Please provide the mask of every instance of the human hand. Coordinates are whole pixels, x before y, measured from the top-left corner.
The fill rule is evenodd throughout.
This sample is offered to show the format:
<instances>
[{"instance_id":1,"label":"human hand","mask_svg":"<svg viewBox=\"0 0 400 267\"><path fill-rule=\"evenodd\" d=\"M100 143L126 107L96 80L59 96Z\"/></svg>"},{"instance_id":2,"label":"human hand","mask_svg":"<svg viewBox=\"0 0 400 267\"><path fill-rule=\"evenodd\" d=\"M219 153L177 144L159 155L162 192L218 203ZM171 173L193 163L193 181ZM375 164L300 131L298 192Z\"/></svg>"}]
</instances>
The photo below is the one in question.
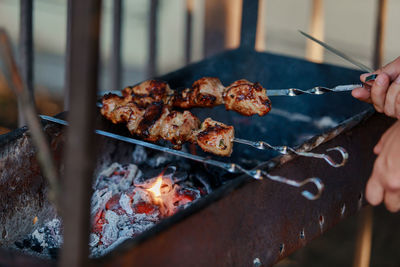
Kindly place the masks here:
<instances>
[{"instance_id":1,"label":"human hand","mask_svg":"<svg viewBox=\"0 0 400 267\"><path fill-rule=\"evenodd\" d=\"M389 128L382 136L379 142L374 148L374 153L378 155L373 168L372 174L367 184L366 191L366 198L369 203L375 206L379 204L383 201L389 211L396 212L400 210L400 121L397 121L394 125Z\"/></svg>"},{"instance_id":2,"label":"human hand","mask_svg":"<svg viewBox=\"0 0 400 267\"><path fill-rule=\"evenodd\" d=\"M400 56L393 61L380 69L374 72L373 74L378 74L378 75L375 81L371 81L366 83L366 87L358 88L354 89L352 92L353 97L365 102L372 103L377 111L381 113L384 112L387 116L399 118L400 120ZM373 73L366 73L360 76L360 80L364 83L366 78Z\"/></svg>"}]
</instances>

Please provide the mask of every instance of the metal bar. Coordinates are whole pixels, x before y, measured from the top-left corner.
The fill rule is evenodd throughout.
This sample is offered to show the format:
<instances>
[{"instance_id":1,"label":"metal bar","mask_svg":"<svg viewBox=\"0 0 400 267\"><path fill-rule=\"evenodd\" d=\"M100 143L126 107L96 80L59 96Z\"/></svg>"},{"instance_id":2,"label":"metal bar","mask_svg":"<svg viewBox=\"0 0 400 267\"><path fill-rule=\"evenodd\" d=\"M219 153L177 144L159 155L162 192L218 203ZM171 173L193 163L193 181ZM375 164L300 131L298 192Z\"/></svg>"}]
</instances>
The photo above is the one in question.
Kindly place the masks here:
<instances>
[{"instance_id":1,"label":"metal bar","mask_svg":"<svg viewBox=\"0 0 400 267\"><path fill-rule=\"evenodd\" d=\"M240 43L240 33L242 17L242 12L243 0L225 0L225 11L226 15L225 22L225 48L230 49L235 49L239 47ZM220 15L217 13L218 17Z\"/></svg>"},{"instance_id":2,"label":"metal bar","mask_svg":"<svg viewBox=\"0 0 400 267\"><path fill-rule=\"evenodd\" d=\"M387 11L387 0L378 0L377 3L378 4L377 17L375 33L375 38L373 58L373 68L376 69L380 68L382 66L384 55L384 44L385 34Z\"/></svg>"},{"instance_id":3,"label":"metal bar","mask_svg":"<svg viewBox=\"0 0 400 267\"><path fill-rule=\"evenodd\" d=\"M226 19L228 14L225 13L226 7L226 1L205 0L204 3L205 7L204 30L204 43L203 47L204 51L203 53L206 58L214 54L223 50L226 45L227 34L229 29ZM227 0L231 2L237 2L232 0ZM235 3L230 3L233 5Z\"/></svg>"},{"instance_id":4,"label":"metal bar","mask_svg":"<svg viewBox=\"0 0 400 267\"><path fill-rule=\"evenodd\" d=\"M192 44L191 46L192 40L192 32L193 16L194 4L194 0L186 0L186 22L185 41L185 64L189 64L191 60L191 54Z\"/></svg>"},{"instance_id":5,"label":"metal bar","mask_svg":"<svg viewBox=\"0 0 400 267\"><path fill-rule=\"evenodd\" d=\"M31 96L32 101L34 102L33 69L33 62L34 58L33 51L33 0L20 0L20 17L19 40L19 52L20 66L22 77L22 79L26 82L27 88ZM23 126L25 123L22 114L21 104L22 103L18 102L19 118L19 126Z\"/></svg>"},{"instance_id":6,"label":"metal bar","mask_svg":"<svg viewBox=\"0 0 400 267\"><path fill-rule=\"evenodd\" d=\"M373 221L373 207L367 206L359 213L358 224L357 226L356 245L354 257L353 267L368 267L370 264L370 260L372 243Z\"/></svg>"},{"instance_id":7,"label":"metal bar","mask_svg":"<svg viewBox=\"0 0 400 267\"><path fill-rule=\"evenodd\" d=\"M258 14L258 9L259 1L257 0L243 0L242 16L241 37L240 47L255 49L256 37L257 22Z\"/></svg>"},{"instance_id":8,"label":"metal bar","mask_svg":"<svg viewBox=\"0 0 400 267\"><path fill-rule=\"evenodd\" d=\"M61 266L86 266L88 260L89 222L90 194L91 182L93 173L95 153L94 149L95 145L94 129L98 66L99 56L99 38L101 7L101 0L89 0L85 1L71 0L70 11L71 26L70 37L70 56L68 70L70 74L69 89L71 105L69 115L70 127L67 132L67 138L65 152L65 170L63 202L64 244L61 254Z\"/></svg>"},{"instance_id":9,"label":"metal bar","mask_svg":"<svg viewBox=\"0 0 400 267\"><path fill-rule=\"evenodd\" d=\"M122 69L121 54L121 46L122 16L122 0L113 0L113 21L112 44L111 68L111 84L110 89L117 90L121 88Z\"/></svg>"},{"instance_id":10,"label":"metal bar","mask_svg":"<svg viewBox=\"0 0 400 267\"><path fill-rule=\"evenodd\" d=\"M10 39L4 29L0 28L0 43L1 47L0 54L5 65L3 70L8 81L8 85L12 88L16 95L21 106L21 113L29 128L31 138L36 149L37 158L43 173L49 184L49 189L48 196L50 201L59 209L59 191L58 176L50 148L45 135L38 119L31 93L29 91L26 84L21 75L13 56Z\"/></svg>"},{"instance_id":11,"label":"metal bar","mask_svg":"<svg viewBox=\"0 0 400 267\"><path fill-rule=\"evenodd\" d=\"M150 3L149 25L149 37L148 64L148 68L147 73L148 77L152 77L156 75L157 71L157 17L157 13L159 2L159 0L151 0Z\"/></svg>"},{"instance_id":12,"label":"metal bar","mask_svg":"<svg viewBox=\"0 0 400 267\"><path fill-rule=\"evenodd\" d=\"M329 51L360 68L361 70L366 71L373 72L373 69L361 63L347 55L324 42L323 42L304 32L300 30L299 31L300 33L309 39L310 39L322 46Z\"/></svg>"},{"instance_id":13,"label":"metal bar","mask_svg":"<svg viewBox=\"0 0 400 267\"><path fill-rule=\"evenodd\" d=\"M360 213L357 229L356 243L353 266L356 267L366 267L370 265L371 251L372 243L373 221L373 207L367 207ZM373 58L373 68L376 69L380 68L382 66L384 55L384 43L386 23L387 11L387 0L378 0L377 2L378 6L376 22L375 37L374 49Z\"/></svg>"},{"instance_id":14,"label":"metal bar","mask_svg":"<svg viewBox=\"0 0 400 267\"><path fill-rule=\"evenodd\" d=\"M72 15L71 10L72 10L71 6L72 0L68 0L67 5L67 19L66 40L66 59L65 57L66 66L70 66L71 43L71 31ZM69 98L70 78L70 72L68 67L65 68L65 72L64 95L64 110L69 110Z\"/></svg>"},{"instance_id":15,"label":"metal bar","mask_svg":"<svg viewBox=\"0 0 400 267\"><path fill-rule=\"evenodd\" d=\"M324 17L323 0L312 0L312 12L310 24L310 31L311 35L323 41L324 39ZM316 62L323 62L324 52L323 48L311 40L307 40L306 47L306 58L311 61Z\"/></svg>"},{"instance_id":16,"label":"metal bar","mask_svg":"<svg viewBox=\"0 0 400 267\"><path fill-rule=\"evenodd\" d=\"M266 0L259 0L258 15L256 38L255 49L260 52L265 51L266 47L265 40L265 30L266 26L265 23L266 19L265 8L266 4Z\"/></svg>"}]
</instances>

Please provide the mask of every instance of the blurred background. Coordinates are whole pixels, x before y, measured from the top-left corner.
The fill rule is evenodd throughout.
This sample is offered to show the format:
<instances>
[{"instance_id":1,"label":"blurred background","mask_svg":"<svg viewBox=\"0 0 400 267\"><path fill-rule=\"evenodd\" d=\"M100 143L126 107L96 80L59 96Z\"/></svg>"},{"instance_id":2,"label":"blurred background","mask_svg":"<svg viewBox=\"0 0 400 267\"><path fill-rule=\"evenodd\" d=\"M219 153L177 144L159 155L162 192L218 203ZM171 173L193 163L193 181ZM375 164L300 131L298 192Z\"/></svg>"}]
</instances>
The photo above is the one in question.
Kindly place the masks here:
<instances>
[{"instance_id":1,"label":"blurred background","mask_svg":"<svg viewBox=\"0 0 400 267\"><path fill-rule=\"evenodd\" d=\"M243 0L122 0L122 37L121 41L122 69L120 88L114 88L110 75L112 50L113 0L103 0L103 9L101 29L100 58L101 62L99 86L99 90L104 91L121 89L126 86L135 84L148 78L164 74L227 49L236 48L240 42L241 5ZM351 64L311 43L298 33L298 29L308 32L371 67L387 63L400 55L400 37L398 33L400 1L388 0L259 0L259 14L256 45L257 51L264 51L354 68ZM34 0L33 27L34 70L33 80L37 110L43 114L54 115L64 110L65 64L67 25L67 0ZM357 225L356 218L351 218L279 264L283 266L348 266L352 264L355 244ZM371 266L399 266L400 261L398 251L400 236L396 229L400 220L399 215L388 215L387 211L382 207L374 214L376 223L373 240ZM18 109L15 97L6 84L3 76L0 72L0 135L18 127ZM20 22L19 16L20 0L0 0L0 26L5 28L12 38L15 54L18 61L18 50ZM378 12L384 3L381 33L382 57L380 62L374 60L376 44ZM393 231L382 231L388 224ZM187 25L190 19L189 39ZM156 19L152 20L151 14L156 14Z\"/></svg>"}]
</instances>

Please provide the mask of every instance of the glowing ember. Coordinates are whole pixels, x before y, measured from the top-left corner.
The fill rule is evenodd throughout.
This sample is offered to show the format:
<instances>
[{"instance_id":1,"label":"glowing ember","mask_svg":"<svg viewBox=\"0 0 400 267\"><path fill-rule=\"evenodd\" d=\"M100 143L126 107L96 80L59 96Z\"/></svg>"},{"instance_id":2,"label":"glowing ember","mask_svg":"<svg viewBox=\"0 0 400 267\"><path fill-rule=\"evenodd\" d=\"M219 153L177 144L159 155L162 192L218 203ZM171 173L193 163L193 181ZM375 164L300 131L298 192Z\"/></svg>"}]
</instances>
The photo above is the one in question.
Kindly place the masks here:
<instances>
[{"instance_id":1,"label":"glowing ember","mask_svg":"<svg viewBox=\"0 0 400 267\"><path fill-rule=\"evenodd\" d=\"M135 164L124 165L113 163L101 172L93 184L94 191L91 201L91 219L92 225L89 244L92 256L97 257L103 255L125 240L136 236L150 228L163 219L176 213L201 197L203 189L196 187L189 179L179 180L175 176L176 167L169 167L173 172L167 172L167 168L154 178L147 179ZM57 224L49 224L46 229L30 235L25 243L29 242L32 251L43 250L52 255L52 251L60 246L62 242L61 233L61 223L59 219ZM25 248L24 242L19 242L17 248ZM34 217L33 224L37 223L38 219ZM55 237L53 233L58 233Z\"/></svg>"}]
</instances>

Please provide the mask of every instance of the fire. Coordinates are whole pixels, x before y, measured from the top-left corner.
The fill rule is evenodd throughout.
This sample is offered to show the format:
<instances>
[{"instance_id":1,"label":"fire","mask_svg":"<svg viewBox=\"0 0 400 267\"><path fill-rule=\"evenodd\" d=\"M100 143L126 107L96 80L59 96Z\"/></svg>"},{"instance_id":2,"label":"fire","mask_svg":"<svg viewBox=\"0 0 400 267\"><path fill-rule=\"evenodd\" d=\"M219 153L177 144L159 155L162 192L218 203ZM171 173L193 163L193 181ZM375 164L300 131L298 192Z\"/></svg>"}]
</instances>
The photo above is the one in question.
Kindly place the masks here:
<instances>
[{"instance_id":1,"label":"fire","mask_svg":"<svg viewBox=\"0 0 400 267\"><path fill-rule=\"evenodd\" d=\"M161 187L163 180L162 174L161 176L160 174L157 178L156 182L149 188L147 190L151 192L155 198L160 198L161 196Z\"/></svg>"}]
</instances>

